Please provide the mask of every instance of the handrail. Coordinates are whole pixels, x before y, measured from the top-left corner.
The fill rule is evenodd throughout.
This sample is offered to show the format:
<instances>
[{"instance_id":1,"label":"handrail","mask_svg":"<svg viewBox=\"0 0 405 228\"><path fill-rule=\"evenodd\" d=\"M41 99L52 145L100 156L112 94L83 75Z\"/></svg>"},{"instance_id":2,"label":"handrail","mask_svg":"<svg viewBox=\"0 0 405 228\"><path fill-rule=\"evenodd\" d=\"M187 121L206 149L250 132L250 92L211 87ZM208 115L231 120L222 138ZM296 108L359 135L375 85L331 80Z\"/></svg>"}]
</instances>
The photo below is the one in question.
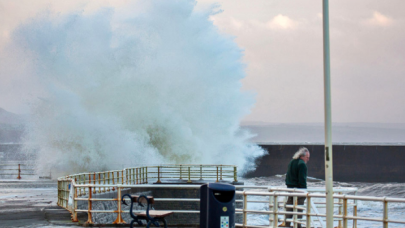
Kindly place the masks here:
<instances>
[{"instance_id":1,"label":"handrail","mask_svg":"<svg viewBox=\"0 0 405 228\"><path fill-rule=\"evenodd\" d=\"M117 218L113 224L125 223L121 216L123 212L127 214L128 210L122 210L120 202L118 202L123 189L134 188L166 188L200 189L200 185L180 185L164 184L166 185L147 184L148 181L157 181L159 177L151 175L157 167L136 167L119 170L91 173L82 173L58 178L58 205L65 208L71 212L72 216L72 221L78 221L77 216L77 212L88 212L88 217L87 224L93 224L92 213L117 213ZM235 185L236 189L243 189L244 191L236 191L236 195L242 195L243 199L236 200L237 205L243 204L242 208L237 208L236 213L241 214L244 219L242 224L236 224L236 227L264 227L259 225L248 225L249 214L268 214L271 227L277 227L279 220L278 215L293 215L294 218L287 220L295 225L299 224L303 224L309 227L315 227L317 220L321 225L326 214L318 211L317 208L324 206L324 202L318 202L325 199L324 188L308 188L305 192L301 189L294 189L266 186L251 186ZM389 203L405 203L405 199L401 198L383 197L375 197L351 195L347 195L348 191L356 193L357 188L334 188L335 195L333 196L336 201L333 206L338 209L339 214L334 214L334 219L339 222L339 227L347 228L349 220L353 221L353 227L357 227L357 221L370 221L381 222L384 228L391 223L405 224L405 221L390 219L388 215L388 207ZM370 201L383 202L383 218L374 218L362 216L357 216L358 207L357 200L365 200ZM93 210L92 203L99 201L117 201L117 208L113 208L106 210ZM303 205L286 205L282 199L289 196L294 197L296 202L298 197L305 197L307 202ZM164 198L155 198L155 201L166 201L197 202L201 199L193 198L189 199L179 198L174 199ZM268 210L254 210L248 209L248 205L254 203L265 203L269 205ZM93 194L105 193L110 191L116 191L118 198L113 199L100 196L94 199ZM87 201L88 206L87 209L78 209L76 204L80 201ZM193 210L170 210L176 213L199 213L199 211ZM255 199L248 199L248 196L254 197L259 196L266 197L267 200ZM267 192L258 192L254 190L245 190L245 189L267 189ZM348 215L348 207L353 207L353 215ZM305 215L306 219L298 219L298 215ZM292 208L293 212L285 211L285 208ZM193 175L182 177L188 180ZM168 176L162 175L160 179ZM305 211L299 212L300 208ZM216 170L218 166L213 166ZM187 171L189 167L185 166Z\"/></svg>"},{"instance_id":2,"label":"handrail","mask_svg":"<svg viewBox=\"0 0 405 228\"><path fill-rule=\"evenodd\" d=\"M13 175L17 176L17 179L22 179L22 177L20 176L36 175L35 173L27 173L27 171L35 171L35 169L31 168L24 168L25 167L34 167L31 165L18 163L12 164L8 163L10 164L0 164L0 166L7 167L8 168L2 168L0 168L0 172L4 170L8 172L9 171L17 171L14 173L0 173L1 176L13 176ZM10 166L16 168L9 168ZM23 166L23 168L22 167L20 166Z\"/></svg>"},{"instance_id":3,"label":"handrail","mask_svg":"<svg viewBox=\"0 0 405 228\"><path fill-rule=\"evenodd\" d=\"M278 215L295 215L288 221L293 223L295 228L297 224L304 224L308 227L312 227L316 224L310 224L314 221L310 218L315 217L321 217L326 218L326 214L318 212L314 213L310 210L314 207L311 198L320 198L325 199L327 194L311 193L309 192L305 193L301 191L295 193L293 189L286 189L291 192L276 192L278 191L269 192L236 191L236 195L243 195L244 201L243 209L238 211L247 214L249 213L254 214L269 214L270 227L278 227L278 221L279 223ZM353 220L353 227L357 227L357 221L359 220L381 222L384 228L388 227L388 223L394 223L405 224L405 220L393 220L388 218L388 203L405 203L405 198L379 197L361 196L351 195L334 194L333 198L339 201L334 203L334 207L339 207L339 214L333 216L335 220L339 221L338 227L348 228L348 220ZM382 218L373 218L357 216L357 200L362 200L383 202L383 213ZM247 196L270 196L269 205L269 211L248 210L247 202L253 202L247 200ZM306 197L307 203L303 205L298 205L294 203L294 205L284 205L284 208L289 207L294 209L293 212L281 211L279 210L280 206L278 196L290 196L295 198L295 201L297 197ZM265 226L248 225L245 219L242 224L236 224L236 227L263 227ZM348 206L353 206L353 215L348 215ZM297 215L305 215L307 219L297 219ZM304 209L306 212L298 212L298 209ZM350 204L349 200L354 200ZM248 218L245 214L244 218ZM265 227L269 227L267 224Z\"/></svg>"},{"instance_id":4,"label":"handrail","mask_svg":"<svg viewBox=\"0 0 405 228\"><path fill-rule=\"evenodd\" d=\"M84 173L75 174L64 177L58 178L59 181L67 178L74 179L78 183L92 182L101 184L110 183L116 184L115 183L125 184L129 183L142 184L148 183L148 179L155 179L157 183L161 183L162 180L167 179L173 179L186 180L189 184L193 180L214 179L218 182L224 180L232 180L237 183L237 166L229 165L207 165L203 164L191 165L168 165L150 166L126 168L122 170L116 170L100 172Z\"/></svg>"}]
</instances>

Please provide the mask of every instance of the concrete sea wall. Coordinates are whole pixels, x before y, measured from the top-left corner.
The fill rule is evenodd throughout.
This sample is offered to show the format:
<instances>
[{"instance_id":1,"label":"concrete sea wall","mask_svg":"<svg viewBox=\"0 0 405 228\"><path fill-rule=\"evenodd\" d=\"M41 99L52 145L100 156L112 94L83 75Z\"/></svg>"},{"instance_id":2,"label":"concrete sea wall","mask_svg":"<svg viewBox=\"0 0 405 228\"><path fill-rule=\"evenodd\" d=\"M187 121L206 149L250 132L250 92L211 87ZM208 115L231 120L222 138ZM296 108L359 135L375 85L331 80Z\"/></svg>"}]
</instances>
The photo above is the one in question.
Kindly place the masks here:
<instances>
[{"instance_id":1,"label":"concrete sea wall","mask_svg":"<svg viewBox=\"0 0 405 228\"><path fill-rule=\"evenodd\" d=\"M333 172L335 181L356 182L405 182L405 145L333 145ZM311 154L310 160L308 163L308 176L323 179L325 175L324 158L324 145L285 145L276 144L272 145L259 145L268 152L266 155L256 160L257 168L256 170L247 174L247 177L269 176L286 173L288 164L294 153L298 150L300 146L305 146L310 150Z\"/></svg>"}]
</instances>

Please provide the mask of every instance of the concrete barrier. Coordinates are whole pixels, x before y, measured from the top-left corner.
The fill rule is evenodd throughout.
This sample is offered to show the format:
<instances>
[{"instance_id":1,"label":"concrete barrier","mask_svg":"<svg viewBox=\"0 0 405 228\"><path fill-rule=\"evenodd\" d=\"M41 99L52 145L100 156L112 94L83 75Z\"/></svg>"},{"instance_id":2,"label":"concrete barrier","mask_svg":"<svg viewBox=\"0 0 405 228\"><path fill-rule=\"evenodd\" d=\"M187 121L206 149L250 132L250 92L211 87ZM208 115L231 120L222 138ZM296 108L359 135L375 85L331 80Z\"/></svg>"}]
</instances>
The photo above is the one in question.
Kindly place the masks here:
<instances>
[{"instance_id":1,"label":"concrete barrier","mask_svg":"<svg viewBox=\"0 0 405 228\"><path fill-rule=\"evenodd\" d=\"M358 182L405 182L405 145L333 145L333 172L335 181ZM323 179L325 175L324 158L324 145L295 145L267 144L269 145L259 145L268 152L266 155L256 160L257 168L256 170L247 174L246 177L272 176L273 175L286 173L287 167L289 162L292 158L293 154L298 150L300 146L305 146L311 151L311 157L308 166L308 175L312 177Z\"/></svg>"}]
</instances>

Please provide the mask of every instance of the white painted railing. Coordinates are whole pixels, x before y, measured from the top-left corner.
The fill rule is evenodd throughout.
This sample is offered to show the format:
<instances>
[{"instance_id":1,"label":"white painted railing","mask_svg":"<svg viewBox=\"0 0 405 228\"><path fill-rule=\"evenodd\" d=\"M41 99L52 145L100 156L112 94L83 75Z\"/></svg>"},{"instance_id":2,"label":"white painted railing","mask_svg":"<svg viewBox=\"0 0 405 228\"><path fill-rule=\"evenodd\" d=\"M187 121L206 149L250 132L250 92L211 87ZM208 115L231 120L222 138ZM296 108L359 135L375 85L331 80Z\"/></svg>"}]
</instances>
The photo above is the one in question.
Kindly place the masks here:
<instances>
[{"instance_id":1,"label":"white painted railing","mask_svg":"<svg viewBox=\"0 0 405 228\"><path fill-rule=\"evenodd\" d=\"M237 191L237 195L243 195L244 200L243 209L237 209L237 212L242 212L244 219L242 224L236 224L236 227L252 228L263 227L278 227L278 222L285 220L281 219L280 221L279 215L293 215L293 219L289 220L296 228L298 224L304 225L306 227L323 227L326 225L321 223L319 226L314 226L312 217L324 218L326 217L326 213L313 212L314 204L313 199L325 199L325 194L316 193L288 192L292 189L284 189L280 188L279 191L265 192L241 191ZM389 223L405 224L405 220L399 220L389 219L388 204L391 203L405 203L405 198L374 197L339 194L334 194L333 197L335 199L334 206L339 208L339 214L334 214L333 219L339 221L338 227L347 228L349 220L353 221L352 227L357 227L357 221L361 220L366 221L381 222L381 227L388 228ZM357 201L368 201L383 202L383 212L380 218L372 217L367 217L357 216ZM248 210L249 205L248 196L265 196L269 197L269 211ZM270 217L270 225L248 225L248 214L268 214ZM280 201L281 197L285 198L290 196L295 198L294 205L286 205L293 208L292 212L285 211L285 206L280 205L280 202L284 203L284 201ZM306 203L301 206L296 204L296 197L306 197ZM353 205L353 215L348 215L348 207ZM297 215L304 215L305 219L298 219ZM305 210L302 212L298 212L299 209Z\"/></svg>"}]
</instances>

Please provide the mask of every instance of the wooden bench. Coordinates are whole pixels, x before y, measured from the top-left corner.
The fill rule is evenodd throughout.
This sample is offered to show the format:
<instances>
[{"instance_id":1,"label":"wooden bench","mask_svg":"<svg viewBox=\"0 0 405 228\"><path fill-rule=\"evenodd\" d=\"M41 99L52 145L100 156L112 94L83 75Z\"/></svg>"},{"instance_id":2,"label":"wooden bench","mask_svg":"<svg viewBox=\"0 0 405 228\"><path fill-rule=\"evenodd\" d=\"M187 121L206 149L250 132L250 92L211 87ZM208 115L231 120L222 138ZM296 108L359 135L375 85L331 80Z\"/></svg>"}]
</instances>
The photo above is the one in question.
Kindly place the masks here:
<instances>
[{"instance_id":1,"label":"wooden bench","mask_svg":"<svg viewBox=\"0 0 405 228\"><path fill-rule=\"evenodd\" d=\"M167 223L165 219L165 217L174 213L175 212L169 211L160 211L150 210L151 205L154 204L154 200L153 196L137 195L124 194L121 199L123 204L127 205L124 199L124 197L128 197L131 199L130 214L130 215L133 219L131 222L130 227L133 228L134 221L135 222L142 226L144 224L141 222L141 218L147 221L147 226L145 227L149 228L151 223L152 224L158 227L159 225L159 221L163 222L165 228L167 228ZM143 212L139 212L133 213L133 204L135 203L139 203L137 204L143 207L145 206L146 203L146 210Z\"/></svg>"}]
</instances>

